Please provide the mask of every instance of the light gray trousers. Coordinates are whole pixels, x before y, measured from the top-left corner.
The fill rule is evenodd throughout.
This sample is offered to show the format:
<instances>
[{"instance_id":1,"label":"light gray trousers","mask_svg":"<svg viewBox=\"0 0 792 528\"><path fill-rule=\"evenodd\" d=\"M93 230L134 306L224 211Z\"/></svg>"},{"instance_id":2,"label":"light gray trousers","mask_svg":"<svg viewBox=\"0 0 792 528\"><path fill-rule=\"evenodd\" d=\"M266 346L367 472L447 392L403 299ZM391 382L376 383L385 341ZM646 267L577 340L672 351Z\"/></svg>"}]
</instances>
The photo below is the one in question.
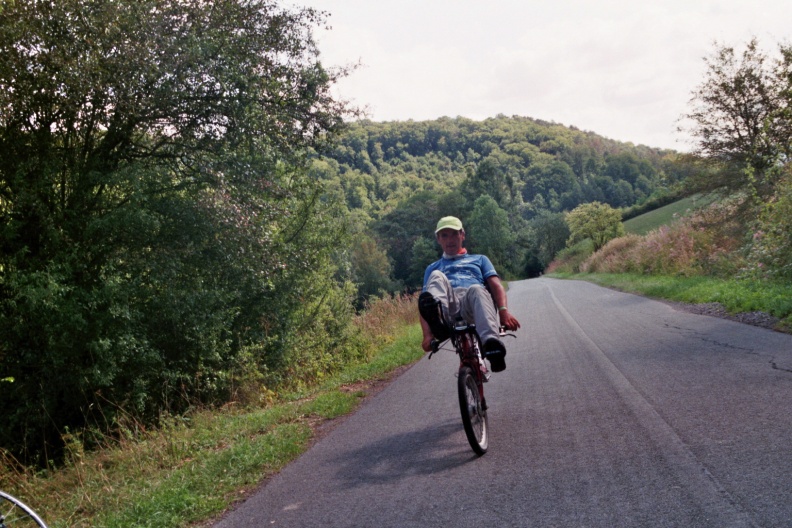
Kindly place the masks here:
<instances>
[{"instance_id":1,"label":"light gray trousers","mask_svg":"<svg viewBox=\"0 0 792 528\"><path fill-rule=\"evenodd\" d=\"M500 320L493 300L488 290L483 285L474 285L467 288L452 288L447 276L439 270L435 270L430 275L425 286L425 290L433 295L442 305L445 318L448 323L453 324L459 315L466 322L475 324L478 333L482 343L493 337L497 338L499 334Z\"/></svg>"}]
</instances>

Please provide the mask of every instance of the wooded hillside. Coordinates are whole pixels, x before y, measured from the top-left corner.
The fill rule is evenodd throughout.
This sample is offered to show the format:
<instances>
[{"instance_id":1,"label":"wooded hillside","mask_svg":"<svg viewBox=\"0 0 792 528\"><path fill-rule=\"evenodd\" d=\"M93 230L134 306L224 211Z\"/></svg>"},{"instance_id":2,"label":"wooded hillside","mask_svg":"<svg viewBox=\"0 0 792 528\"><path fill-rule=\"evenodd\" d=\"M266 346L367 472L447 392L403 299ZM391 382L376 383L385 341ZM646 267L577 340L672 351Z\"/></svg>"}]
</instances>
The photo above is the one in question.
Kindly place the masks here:
<instances>
[{"instance_id":1,"label":"wooded hillside","mask_svg":"<svg viewBox=\"0 0 792 528\"><path fill-rule=\"evenodd\" d=\"M560 213L574 209L579 204L597 201L622 209L668 194L687 175L675 152L614 141L591 132L526 117L500 115L480 122L460 117L421 122L359 122L351 125L337 146L313 162L312 175L327 183L329 192L343 199L354 218L361 243L352 253L366 253L368 257L352 256L354 281L359 284L363 295L396 288L419 286L425 264L438 254L431 234L437 218L449 214L461 217L467 226L469 247L474 250L487 253L504 272L517 276L537 274L564 245L568 236ZM371 256L384 249L385 255Z\"/></svg>"}]
</instances>

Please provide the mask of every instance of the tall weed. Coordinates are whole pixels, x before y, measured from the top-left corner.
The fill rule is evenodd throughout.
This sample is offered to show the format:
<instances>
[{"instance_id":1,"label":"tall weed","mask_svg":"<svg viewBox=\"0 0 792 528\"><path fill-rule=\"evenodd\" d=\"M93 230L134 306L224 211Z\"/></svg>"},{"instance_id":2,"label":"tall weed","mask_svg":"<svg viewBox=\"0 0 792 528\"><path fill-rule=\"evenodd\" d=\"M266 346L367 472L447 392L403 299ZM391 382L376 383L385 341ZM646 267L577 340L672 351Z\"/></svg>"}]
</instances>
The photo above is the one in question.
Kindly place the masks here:
<instances>
[{"instance_id":1,"label":"tall weed","mask_svg":"<svg viewBox=\"0 0 792 528\"><path fill-rule=\"evenodd\" d=\"M643 241L644 237L634 234L628 234L628 235L611 240L599 251L593 254L580 265L580 271L585 273L589 272L612 273L634 271L638 271L630 257L638 245Z\"/></svg>"},{"instance_id":2,"label":"tall weed","mask_svg":"<svg viewBox=\"0 0 792 528\"><path fill-rule=\"evenodd\" d=\"M383 340L391 340L396 330L405 326L418 323L417 301L415 295L405 294L399 294L375 299L368 302L364 311L354 319L355 327L370 339L376 342Z\"/></svg>"}]
</instances>

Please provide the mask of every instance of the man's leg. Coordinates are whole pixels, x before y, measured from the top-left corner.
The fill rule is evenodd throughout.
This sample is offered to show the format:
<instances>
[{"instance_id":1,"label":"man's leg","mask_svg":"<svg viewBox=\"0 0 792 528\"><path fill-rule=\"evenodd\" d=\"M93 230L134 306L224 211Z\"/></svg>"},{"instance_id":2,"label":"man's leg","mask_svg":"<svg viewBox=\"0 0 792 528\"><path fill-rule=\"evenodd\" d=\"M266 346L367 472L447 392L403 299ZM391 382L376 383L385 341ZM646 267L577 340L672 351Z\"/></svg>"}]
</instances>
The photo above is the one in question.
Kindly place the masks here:
<instances>
[{"instance_id":1,"label":"man's leg","mask_svg":"<svg viewBox=\"0 0 792 528\"><path fill-rule=\"evenodd\" d=\"M462 315L466 320L473 321L483 345L484 355L490 362L493 373L505 370L505 358L506 352L504 344L499 338L500 323L499 316L491 296L484 286L474 285L469 288L460 303Z\"/></svg>"},{"instance_id":2,"label":"man's leg","mask_svg":"<svg viewBox=\"0 0 792 528\"><path fill-rule=\"evenodd\" d=\"M468 288L463 298L460 291L460 303L461 315L465 320L473 322L476 326L477 331L483 344L492 338L498 338L500 324L498 314L491 296L484 286L475 285Z\"/></svg>"},{"instance_id":3,"label":"man's leg","mask_svg":"<svg viewBox=\"0 0 792 528\"><path fill-rule=\"evenodd\" d=\"M418 301L420 314L429 325L435 338L442 341L451 336L447 325L453 321L459 311L459 303L448 279L444 273L436 270L430 274L425 286L425 290L419 297Z\"/></svg>"}]
</instances>

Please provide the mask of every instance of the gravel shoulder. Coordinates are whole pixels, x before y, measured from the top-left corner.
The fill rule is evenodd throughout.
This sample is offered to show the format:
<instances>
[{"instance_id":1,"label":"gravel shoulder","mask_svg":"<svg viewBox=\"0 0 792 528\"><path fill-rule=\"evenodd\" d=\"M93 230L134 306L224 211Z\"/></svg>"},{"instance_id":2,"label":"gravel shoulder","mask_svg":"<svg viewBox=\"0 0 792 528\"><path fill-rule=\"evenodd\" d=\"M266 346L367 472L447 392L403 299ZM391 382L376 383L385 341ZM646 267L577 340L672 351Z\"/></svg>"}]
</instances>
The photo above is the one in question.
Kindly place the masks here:
<instances>
[{"instance_id":1,"label":"gravel shoulder","mask_svg":"<svg viewBox=\"0 0 792 528\"><path fill-rule=\"evenodd\" d=\"M662 300L666 304L671 306L677 310L700 315L704 315L726 319L750 325L780 331L784 331L778 325L780 319L765 312L758 311L730 314L721 304L716 302L693 304Z\"/></svg>"}]
</instances>

